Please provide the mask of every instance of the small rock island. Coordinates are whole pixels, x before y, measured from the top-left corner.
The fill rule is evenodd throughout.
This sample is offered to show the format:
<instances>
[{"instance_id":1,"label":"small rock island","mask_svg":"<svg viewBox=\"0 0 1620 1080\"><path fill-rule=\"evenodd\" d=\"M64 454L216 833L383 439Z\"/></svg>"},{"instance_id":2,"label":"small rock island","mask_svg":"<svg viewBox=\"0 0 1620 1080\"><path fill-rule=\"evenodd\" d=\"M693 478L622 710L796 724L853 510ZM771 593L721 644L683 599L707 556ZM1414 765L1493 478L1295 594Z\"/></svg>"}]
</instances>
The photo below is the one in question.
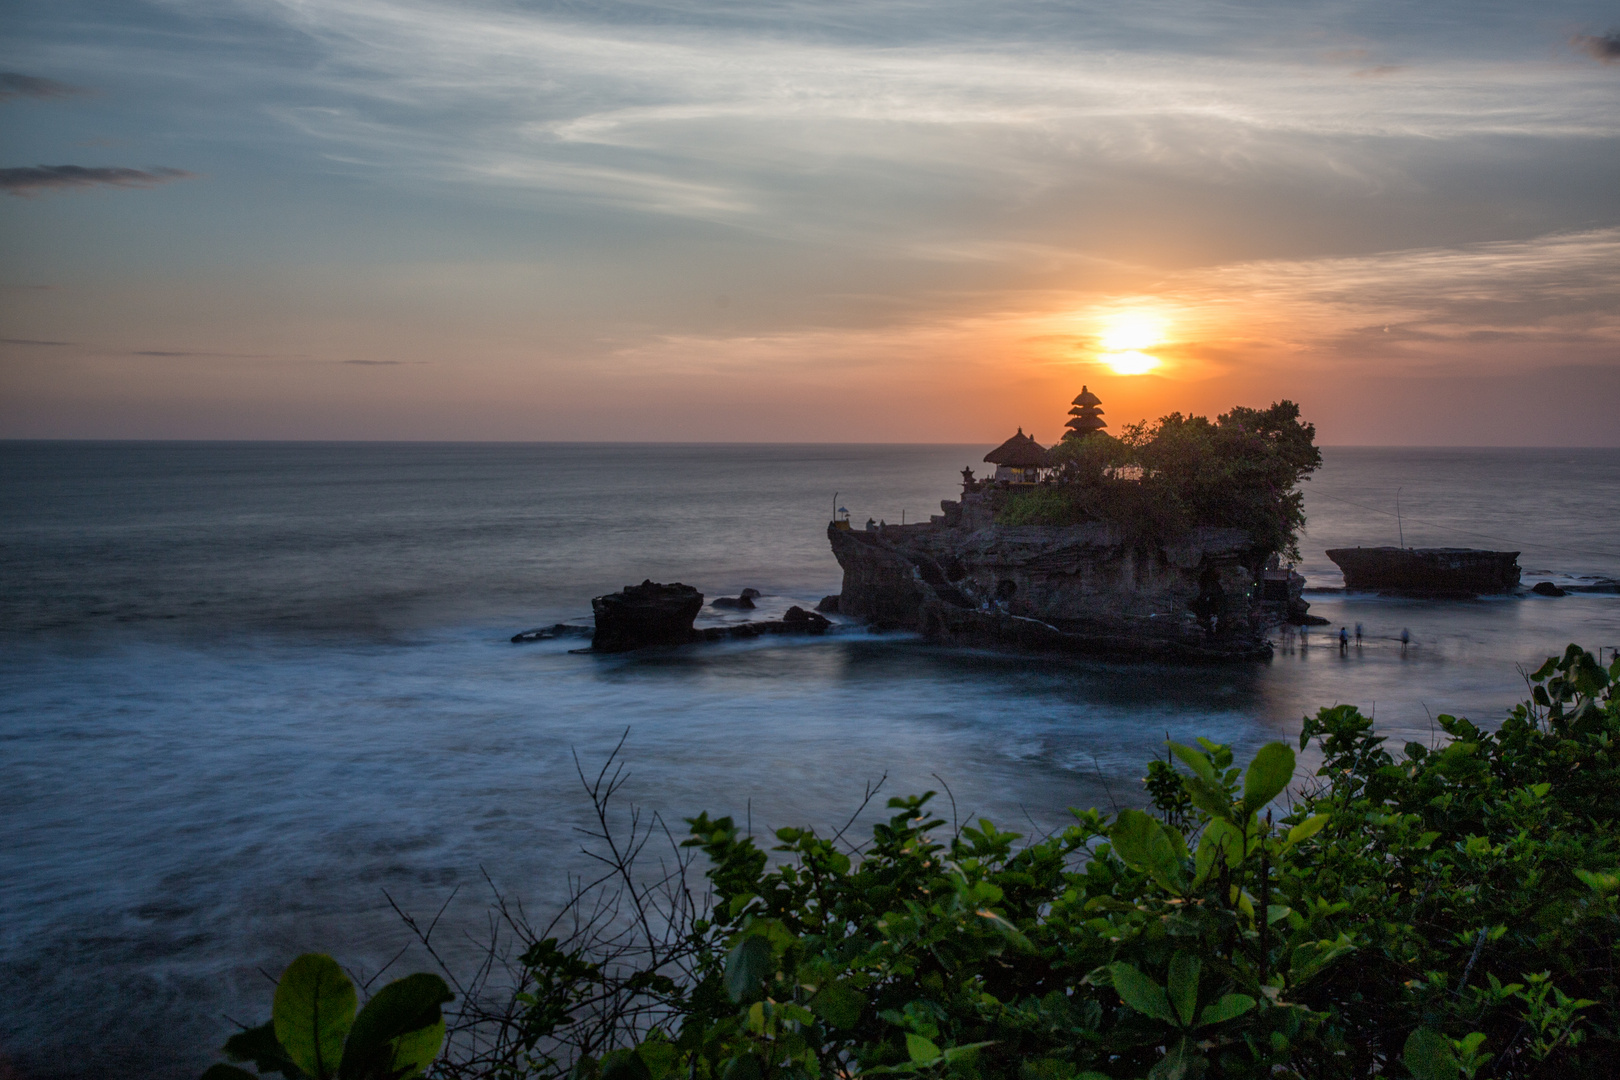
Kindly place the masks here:
<instances>
[{"instance_id":1,"label":"small rock island","mask_svg":"<svg viewBox=\"0 0 1620 1080\"><path fill-rule=\"evenodd\" d=\"M1213 421L1174 413L1155 424L1128 425L1117 438L1105 433L1100 399L1082 387L1059 445L1046 449L1021 430L984 458L996 471L982 479L963 469L960 499L944 501L928 523L853 527L845 514L828 525L827 535L844 575L836 610L883 627L915 630L934 640L1065 652L1185 660L1244 660L1270 657L1266 631L1281 621L1306 622L1302 577L1282 565L1283 557L1298 558L1297 533L1305 518L1298 483L1321 464L1313 426L1300 421L1298 406L1284 400L1264 410L1237 408Z\"/></svg>"}]
</instances>

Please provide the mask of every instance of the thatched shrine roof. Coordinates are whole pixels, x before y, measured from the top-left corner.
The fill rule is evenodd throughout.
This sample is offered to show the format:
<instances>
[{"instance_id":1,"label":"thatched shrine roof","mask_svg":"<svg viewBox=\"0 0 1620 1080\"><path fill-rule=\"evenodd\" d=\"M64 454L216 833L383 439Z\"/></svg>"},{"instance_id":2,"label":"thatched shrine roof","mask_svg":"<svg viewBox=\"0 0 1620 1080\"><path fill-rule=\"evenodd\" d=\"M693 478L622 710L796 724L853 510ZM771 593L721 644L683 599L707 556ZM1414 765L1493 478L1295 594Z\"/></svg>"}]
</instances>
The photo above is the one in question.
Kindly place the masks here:
<instances>
[{"instance_id":1,"label":"thatched shrine roof","mask_svg":"<svg viewBox=\"0 0 1620 1080\"><path fill-rule=\"evenodd\" d=\"M983 460L992 464L1018 468L1047 467L1050 463L1047 451L1032 438L1024 434L1020 426L1017 434L986 455Z\"/></svg>"}]
</instances>

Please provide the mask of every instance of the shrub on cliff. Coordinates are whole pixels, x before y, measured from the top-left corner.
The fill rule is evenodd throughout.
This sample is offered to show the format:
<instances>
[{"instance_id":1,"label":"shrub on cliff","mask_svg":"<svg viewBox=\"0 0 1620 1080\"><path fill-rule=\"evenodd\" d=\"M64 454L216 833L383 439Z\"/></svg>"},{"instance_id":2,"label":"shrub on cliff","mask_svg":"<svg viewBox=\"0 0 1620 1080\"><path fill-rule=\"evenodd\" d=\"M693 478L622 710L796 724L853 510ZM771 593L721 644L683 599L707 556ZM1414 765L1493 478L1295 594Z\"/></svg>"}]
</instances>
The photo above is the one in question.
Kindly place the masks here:
<instances>
[{"instance_id":1,"label":"shrub on cliff","mask_svg":"<svg viewBox=\"0 0 1620 1080\"><path fill-rule=\"evenodd\" d=\"M1052 455L1062 468L1061 485L1008 497L996 519L1003 524L1069 524L1089 520L1114 521L1133 537L1167 537L1201 524L1247 530L1261 548L1298 557L1297 532L1304 525L1303 496L1297 485L1321 464L1314 426L1301 421L1297 404L1284 400L1264 410L1237 407L1214 420L1173 413L1150 426L1144 422L1126 426L1118 439L1100 433L1059 443Z\"/></svg>"},{"instance_id":2,"label":"shrub on cliff","mask_svg":"<svg viewBox=\"0 0 1620 1080\"><path fill-rule=\"evenodd\" d=\"M1620 1045L1620 695L1620 660L1606 670L1575 645L1529 677L1533 694L1493 733L1450 715L1437 718L1448 739L1393 755L1355 707L1326 707L1306 721L1298 746L1317 740L1320 766L1277 807L1297 773L1293 748L1271 742L1241 768L1224 745L1172 746L1145 778L1154 813L1075 811L1072 826L1029 843L985 820L948 829L929 795L889 800L893 813L862 846L797 828L778 830L772 856L728 818L693 817L682 851L706 856L708 896L698 897L680 861L647 880L626 856L648 837L641 819L607 848L617 891L580 894L583 938L528 933L515 998L463 1014L453 1038L483 1032L476 1053L439 1064L448 1076L788 1078L878 1074L1082 1080L1608 1077ZM608 816L600 776L593 793L606 838Z\"/></svg>"}]
</instances>

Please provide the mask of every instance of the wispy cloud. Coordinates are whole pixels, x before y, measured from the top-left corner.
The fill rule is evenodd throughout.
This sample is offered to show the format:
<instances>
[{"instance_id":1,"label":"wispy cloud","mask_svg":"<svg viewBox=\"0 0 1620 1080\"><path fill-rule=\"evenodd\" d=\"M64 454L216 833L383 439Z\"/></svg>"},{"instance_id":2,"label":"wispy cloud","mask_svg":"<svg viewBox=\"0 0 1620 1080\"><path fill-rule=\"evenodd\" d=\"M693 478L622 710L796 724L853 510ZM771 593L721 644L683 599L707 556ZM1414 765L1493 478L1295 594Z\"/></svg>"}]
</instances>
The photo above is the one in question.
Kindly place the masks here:
<instances>
[{"instance_id":1,"label":"wispy cloud","mask_svg":"<svg viewBox=\"0 0 1620 1080\"><path fill-rule=\"evenodd\" d=\"M72 342L52 340L46 340L15 338L0 338L0 343L24 346L44 346L51 347L72 345Z\"/></svg>"},{"instance_id":2,"label":"wispy cloud","mask_svg":"<svg viewBox=\"0 0 1620 1080\"><path fill-rule=\"evenodd\" d=\"M1620 30L1612 30L1602 35L1576 35L1572 40L1572 44L1578 49L1606 64L1620 62Z\"/></svg>"},{"instance_id":3,"label":"wispy cloud","mask_svg":"<svg viewBox=\"0 0 1620 1080\"><path fill-rule=\"evenodd\" d=\"M127 354L133 356L157 358L190 358L195 357L245 359L260 359L269 358L272 354L258 353L239 353L208 351L172 350L136 350Z\"/></svg>"},{"instance_id":4,"label":"wispy cloud","mask_svg":"<svg viewBox=\"0 0 1620 1080\"><path fill-rule=\"evenodd\" d=\"M0 71L0 102L22 97L40 99L61 99L86 95L92 93L89 89L50 79L9 71Z\"/></svg>"},{"instance_id":5,"label":"wispy cloud","mask_svg":"<svg viewBox=\"0 0 1620 1080\"><path fill-rule=\"evenodd\" d=\"M184 179L195 178L198 174L177 168L157 167L143 170L123 167L90 167L74 165L37 166L0 169L0 191L17 196L28 196L38 192L96 186L108 186L124 188L144 188Z\"/></svg>"},{"instance_id":6,"label":"wispy cloud","mask_svg":"<svg viewBox=\"0 0 1620 1080\"><path fill-rule=\"evenodd\" d=\"M1152 47L1120 48L1117 19L1102 18L1092 40L976 37L963 11L947 10L928 34L838 35L801 5L774 8L787 29L769 32L757 22L694 5L652 25L491 5L373 0L284 1L252 9L302 36L321 58L309 87L324 104L273 107L284 120L323 145L334 165L388 179L544 192L698 218L780 224L789 205L800 223L826 212L808 194L880 184L893 189L999 184L1012 202L1102 169L1145 169L1207 183L1272 179L1279 169L1319 183L1385 185L1402 162L1372 140L1414 140L1436 145L1489 137L1615 137L1620 127L1608 90L1550 65L1512 65L1450 53L1408 62L1374 62L1366 49L1342 53L1356 68L1300 62L1293 41L1199 53L1187 46L1198 34L1151 25L1142 34ZM895 13L841 8L837 18L881 24ZM1151 18L1168 21L1176 6L1157 5Z\"/></svg>"}]
</instances>

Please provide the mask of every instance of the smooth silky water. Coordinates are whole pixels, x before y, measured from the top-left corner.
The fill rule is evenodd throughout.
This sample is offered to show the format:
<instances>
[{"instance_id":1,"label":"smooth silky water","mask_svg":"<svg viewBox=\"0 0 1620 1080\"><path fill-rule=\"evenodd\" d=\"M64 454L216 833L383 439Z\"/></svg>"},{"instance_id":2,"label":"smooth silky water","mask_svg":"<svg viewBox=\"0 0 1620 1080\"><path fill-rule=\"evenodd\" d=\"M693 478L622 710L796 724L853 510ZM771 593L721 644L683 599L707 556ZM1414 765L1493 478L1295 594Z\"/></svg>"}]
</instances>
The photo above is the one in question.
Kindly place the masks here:
<instances>
[{"instance_id":1,"label":"smooth silky water","mask_svg":"<svg viewBox=\"0 0 1620 1080\"><path fill-rule=\"evenodd\" d=\"M495 886L541 914L565 896L589 812L574 765L597 766L626 732L627 799L673 821L704 809L770 827L840 823L881 776L889 794L950 787L959 817L984 815L1026 833L1062 824L1065 807L1141 803L1139 777L1165 739L1207 735L1240 748L1296 736L1301 714L1340 701L1370 709L1395 744L1433 739L1432 715L1451 711L1493 724L1524 691L1519 671L1574 640L1592 648L1620 645L1620 597L1596 593L1433 603L1345 593L1324 548L1364 543L1519 548L1526 579L1578 585L1620 576L1620 450L1332 450L1307 488L1310 526L1302 545L1312 611L1334 621L1264 664L1193 668L1073 661L937 648L909 637L845 627L823 639L760 639L611 657L570 654L578 639L511 645L512 632L589 614L589 597L645 579L689 582L712 597L759 587L764 617L839 589L823 531L837 501L856 519L924 520L986 447L8 443L0 447L0 798L6 844L0 884L0 1055L21 1076L196 1075L237 1020L267 1016L270 973L310 948L371 972L410 940L384 895L423 915L451 900L440 933L452 958L470 959ZM1366 641L1341 656L1336 630L1359 621Z\"/></svg>"}]
</instances>

